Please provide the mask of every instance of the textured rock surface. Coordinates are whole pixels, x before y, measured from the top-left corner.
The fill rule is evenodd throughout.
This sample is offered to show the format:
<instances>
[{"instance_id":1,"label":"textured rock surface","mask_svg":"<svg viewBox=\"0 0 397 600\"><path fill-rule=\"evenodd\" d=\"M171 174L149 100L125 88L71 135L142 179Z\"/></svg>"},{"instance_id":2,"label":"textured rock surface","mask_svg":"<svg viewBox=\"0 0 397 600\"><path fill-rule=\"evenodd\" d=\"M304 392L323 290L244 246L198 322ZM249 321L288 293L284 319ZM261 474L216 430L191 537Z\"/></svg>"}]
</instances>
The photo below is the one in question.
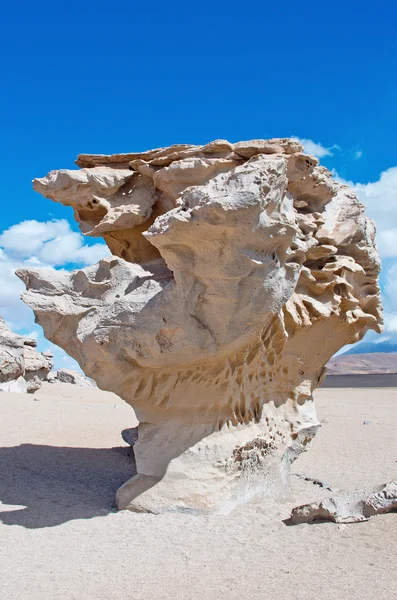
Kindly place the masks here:
<instances>
[{"instance_id":1,"label":"textured rock surface","mask_svg":"<svg viewBox=\"0 0 397 600\"><path fill-rule=\"evenodd\" d=\"M68 369L59 369L55 372L51 372L47 377L47 381L50 383L67 383L77 385L83 387L94 387L94 383L86 377L80 373L76 371Z\"/></svg>"},{"instance_id":2,"label":"textured rock surface","mask_svg":"<svg viewBox=\"0 0 397 600\"><path fill-rule=\"evenodd\" d=\"M34 375L27 380L25 378L26 384L26 389L27 393L33 393L37 391L41 388L42 383L42 379L40 379L38 375Z\"/></svg>"},{"instance_id":3,"label":"textured rock surface","mask_svg":"<svg viewBox=\"0 0 397 600\"><path fill-rule=\"evenodd\" d=\"M17 389L9 389L10 385L14 388L18 388L19 384L13 383L18 381L24 374L24 363L23 359L24 339L10 330L6 325L3 319L0 316L0 390L5 391L17 391Z\"/></svg>"},{"instance_id":4,"label":"textured rock surface","mask_svg":"<svg viewBox=\"0 0 397 600\"><path fill-rule=\"evenodd\" d=\"M36 269L18 271L28 290L23 299L32 307L48 338L74 356L85 373L102 388L117 393L134 407L140 423L134 449L138 474L118 491L118 507L156 512L164 509L222 510L244 500L265 486L285 486L289 463L307 447L318 425L311 395L324 376L324 365L341 346L359 340L369 328L380 331L382 321L378 283L379 262L374 242L374 224L364 216L364 209L350 188L333 181L330 174L315 158L305 155L298 140L278 139L230 143L221 139L204 146L181 145L134 154L79 156L77 163L82 169L54 171L33 183L36 190L53 200L72 207L84 234L104 237L113 255L88 268L54 276Z\"/></svg>"},{"instance_id":5,"label":"textured rock surface","mask_svg":"<svg viewBox=\"0 0 397 600\"><path fill-rule=\"evenodd\" d=\"M20 376L16 379L10 380L0 383L0 392L24 393L27 393L29 386L23 376Z\"/></svg>"},{"instance_id":6,"label":"textured rock surface","mask_svg":"<svg viewBox=\"0 0 397 600\"><path fill-rule=\"evenodd\" d=\"M36 350L37 343L36 340L22 336L11 331L6 325L3 319L0 316L0 391L17 392L27 392L32 393L41 387L41 381L45 379L53 365L52 360L52 354L48 352L41 353Z\"/></svg>"},{"instance_id":7,"label":"textured rock surface","mask_svg":"<svg viewBox=\"0 0 397 600\"><path fill-rule=\"evenodd\" d=\"M337 523L354 523L367 520L377 514L383 514L389 512L397 511L397 481L393 481L369 490L358 490L347 492L342 492L320 502L305 505L297 507L292 511L290 521L293 524L306 523L312 523L316 521L331 521Z\"/></svg>"},{"instance_id":8,"label":"textured rock surface","mask_svg":"<svg viewBox=\"0 0 397 600\"><path fill-rule=\"evenodd\" d=\"M42 381L46 380L48 374L54 365L52 360L53 356L50 352L45 352L41 353L37 351L35 347L37 343L33 340L34 344L31 343L31 340L25 341L24 348L24 363L25 369L24 378L28 381L34 380Z\"/></svg>"}]
</instances>

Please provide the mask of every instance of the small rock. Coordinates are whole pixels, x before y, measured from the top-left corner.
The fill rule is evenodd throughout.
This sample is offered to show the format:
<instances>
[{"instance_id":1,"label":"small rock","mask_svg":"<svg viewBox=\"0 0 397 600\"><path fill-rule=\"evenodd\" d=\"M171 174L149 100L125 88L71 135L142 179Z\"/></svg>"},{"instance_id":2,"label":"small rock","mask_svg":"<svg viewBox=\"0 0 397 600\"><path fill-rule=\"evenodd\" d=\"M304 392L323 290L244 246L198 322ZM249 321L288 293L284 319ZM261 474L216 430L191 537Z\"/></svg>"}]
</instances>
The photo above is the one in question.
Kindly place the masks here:
<instances>
[{"instance_id":1,"label":"small rock","mask_svg":"<svg viewBox=\"0 0 397 600\"><path fill-rule=\"evenodd\" d=\"M297 507L292 510L290 520L291 524L308 523L312 523L316 521L330 521L336 523L355 523L369 520L374 515L397 511L397 481L392 481L386 484L377 486L371 489L357 490L339 493L322 501Z\"/></svg>"},{"instance_id":2,"label":"small rock","mask_svg":"<svg viewBox=\"0 0 397 600\"><path fill-rule=\"evenodd\" d=\"M28 381L27 382L27 392L29 393L33 393L41 388L41 381L40 379L36 374L33 378Z\"/></svg>"}]
</instances>

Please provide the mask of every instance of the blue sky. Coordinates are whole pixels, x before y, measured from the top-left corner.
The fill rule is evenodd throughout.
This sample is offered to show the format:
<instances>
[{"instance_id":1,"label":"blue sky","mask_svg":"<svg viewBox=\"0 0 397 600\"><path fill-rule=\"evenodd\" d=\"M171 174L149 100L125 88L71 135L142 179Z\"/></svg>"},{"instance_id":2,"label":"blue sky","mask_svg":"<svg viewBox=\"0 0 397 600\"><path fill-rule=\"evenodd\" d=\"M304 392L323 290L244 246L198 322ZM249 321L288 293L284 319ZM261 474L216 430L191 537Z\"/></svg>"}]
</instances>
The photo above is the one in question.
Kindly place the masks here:
<instances>
[{"instance_id":1,"label":"blue sky","mask_svg":"<svg viewBox=\"0 0 397 600\"><path fill-rule=\"evenodd\" d=\"M311 3L279 2L152 3L146 8L140 3L120 1L112 5L103 2L25 3L3 8L0 42L2 55L1 78L4 92L0 95L2 188L3 208L0 217L1 232L28 220L46 224L20 227L0 236L3 286L0 295L0 314L21 331L32 331L35 327L28 309L19 308L19 283L13 284L11 269L15 264L58 256L56 267L83 265L103 252L96 239L81 240L69 210L50 202L31 190L31 180L57 168L72 168L77 153L106 153L135 151L182 142L201 144L220 137L233 141L254 138L294 136L317 142L322 163L335 170L339 177L356 184L360 197L367 202L369 213L377 219L384 267L382 276L387 316L385 339L397 339L397 214L397 49L395 29L397 5L389 0L377 6L356 2ZM50 223L65 218L71 225Z\"/></svg>"}]
</instances>

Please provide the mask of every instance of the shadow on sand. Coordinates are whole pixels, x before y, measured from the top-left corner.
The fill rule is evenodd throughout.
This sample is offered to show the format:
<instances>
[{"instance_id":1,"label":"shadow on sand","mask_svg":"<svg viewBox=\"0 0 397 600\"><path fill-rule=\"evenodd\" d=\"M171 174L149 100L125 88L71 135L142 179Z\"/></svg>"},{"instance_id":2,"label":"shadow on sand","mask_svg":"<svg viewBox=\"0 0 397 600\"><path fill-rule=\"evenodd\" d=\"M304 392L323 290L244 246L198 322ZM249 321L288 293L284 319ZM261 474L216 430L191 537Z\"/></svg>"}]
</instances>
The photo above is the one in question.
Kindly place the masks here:
<instances>
[{"instance_id":1,"label":"shadow on sand","mask_svg":"<svg viewBox=\"0 0 397 600\"><path fill-rule=\"evenodd\" d=\"M136 473L132 449L128 447L119 447L102 449L88 448L57 447L43 445L23 444L15 447L0 448L0 501L6 505L20 505L15 510L8 506L3 513L0 505L0 521L8 525L18 525L28 528L52 527L74 519L87 519L97 516L104 516L115 510L115 495L117 488Z\"/></svg>"}]
</instances>

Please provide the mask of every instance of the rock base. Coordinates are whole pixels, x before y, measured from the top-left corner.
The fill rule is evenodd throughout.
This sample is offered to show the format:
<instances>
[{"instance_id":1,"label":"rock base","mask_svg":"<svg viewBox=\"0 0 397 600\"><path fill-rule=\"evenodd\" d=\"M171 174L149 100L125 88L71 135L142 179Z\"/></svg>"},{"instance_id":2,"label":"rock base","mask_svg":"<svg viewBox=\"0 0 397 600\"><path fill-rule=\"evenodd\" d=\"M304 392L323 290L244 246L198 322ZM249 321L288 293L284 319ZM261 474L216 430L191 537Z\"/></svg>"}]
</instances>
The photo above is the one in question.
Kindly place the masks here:
<instances>
[{"instance_id":1,"label":"rock base","mask_svg":"<svg viewBox=\"0 0 397 600\"><path fill-rule=\"evenodd\" d=\"M200 428L183 428L188 434L183 436L185 448L181 444L181 436L175 437L176 424L166 427L154 427L143 424L139 426L138 437L124 433L123 438L133 445L138 473L118 489L116 500L118 509L157 514L170 511L190 512L194 514L217 513L230 513L236 506L249 502L253 497L264 496L285 500L289 495L289 474L291 465L301 452L307 449L318 428L318 424L314 419L302 427L300 431L291 437L280 429L270 433L265 420L255 424L230 428L226 426L194 443Z\"/></svg>"}]
</instances>

